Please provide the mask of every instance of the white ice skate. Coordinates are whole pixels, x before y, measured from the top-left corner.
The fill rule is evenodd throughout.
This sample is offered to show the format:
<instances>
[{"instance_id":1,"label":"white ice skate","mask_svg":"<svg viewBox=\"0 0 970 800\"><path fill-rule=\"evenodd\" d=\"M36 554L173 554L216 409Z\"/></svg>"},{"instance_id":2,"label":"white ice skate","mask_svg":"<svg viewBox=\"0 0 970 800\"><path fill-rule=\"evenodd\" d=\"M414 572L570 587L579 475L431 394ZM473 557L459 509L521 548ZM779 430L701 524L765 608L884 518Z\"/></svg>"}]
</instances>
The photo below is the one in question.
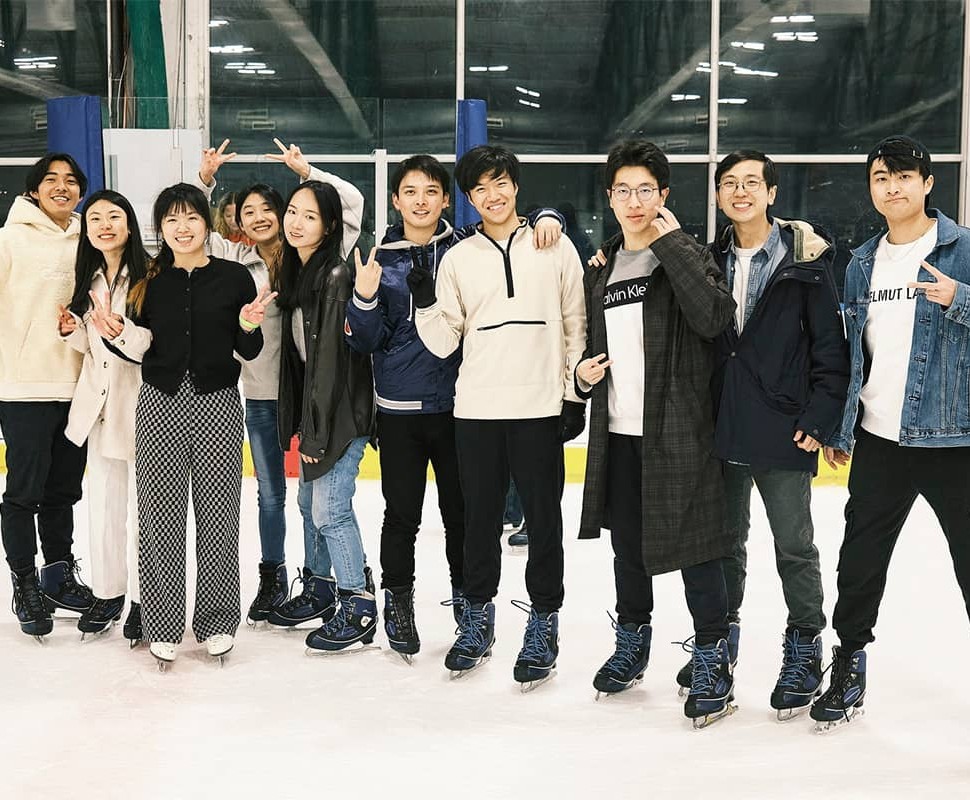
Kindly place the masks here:
<instances>
[{"instance_id":1,"label":"white ice skate","mask_svg":"<svg viewBox=\"0 0 970 800\"><path fill-rule=\"evenodd\" d=\"M168 666L175 661L177 653L177 644L166 642L151 642L149 648L151 654L156 660L160 672L165 672Z\"/></svg>"},{"instance_id":2,"label":"white ice skate","mask_svg":"<svg viewBox=\"0 0 970 800\"><path fill-rule=\"evenodd\" d=\"M209 656L219 660L220 666L224 666L224 659L234 647L234 639L232 635L228 634L215 634L205 640L206 649Z\"/></svg>"}]
</instances>

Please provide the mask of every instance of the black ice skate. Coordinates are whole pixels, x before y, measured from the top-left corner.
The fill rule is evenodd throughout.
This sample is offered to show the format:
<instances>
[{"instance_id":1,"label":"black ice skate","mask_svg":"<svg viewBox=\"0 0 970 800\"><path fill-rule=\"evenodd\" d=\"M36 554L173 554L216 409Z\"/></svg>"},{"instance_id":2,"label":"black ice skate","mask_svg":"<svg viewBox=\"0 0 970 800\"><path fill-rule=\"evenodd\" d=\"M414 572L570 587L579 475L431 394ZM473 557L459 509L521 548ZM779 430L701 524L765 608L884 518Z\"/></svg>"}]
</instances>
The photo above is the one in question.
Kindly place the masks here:
<instances>
[{"instance_id":1,"label":"black ice skate","mask_svg":"<svg viewBox=\"0 0 970 800\"><path fill-rule=\"evenodd\" d=\"M340 590L337 612L328 622L307 636L306 643L309 653L317 651L330 654L359 651L380 648L373 644L377 623L377 611L375 597L367 592L354 593Z\"/></svg>"},{"instance_id":2,"label":"black ice skate","mask_svg":"<svg viewBox=\"0 0 970 800\"><path fill-rule=\"evenodd\" d=\"M685 716L692 720L694 729L698 730L707 727L723 717L728 716L736 711L736 707L733 703L733 668L731 663L726 640L722 639L716 643L705 645L690 644L684 646L692 650L692 683L684 709Z\"/></svg>"},{"instance_id":3,"label":"black ice skate","mask_svg":"<svg viewBox=\"0 0 970 800\"><path fill-rule=\"evenodd\" d=\"M457 597L443 603L447 605L455 605L461 608L458 637L445 658L445 666L449 670L452 679L458 679L468 674L484 664L491 658L492 648L495 642L494 629L495 608L493 603L471 604L463 597Z\"/></svg>"},{"instance_id":4,"label":"black ice skate","mask_svg":"<svg viewBox=\"0 0 970 800\"><path fill-rule=\"evenodd\" d=\"M267 620L271 625L283 627L293 627L305 622L320 618L324 622L329 621L336 614L337 598L336 582L331 578L313 575L309 570L305 569L294 579L294 585L299 580L303 585L303 591L270 611Z\"/></svg>"},{"instance_id":5,"label":"black ice skate","mask_svg":"<svg viewBox=\"0 0 970 800\"><path fill-rule=\"evenodd\" d=\"M529 540L527 526L524 522L520 529L510 534L508 541L509 546L513 548L527 548Z\"/></svg>"},{"instance_id":6,"label":"black ice skate","mask_svg":"<svg viewBox=\"0 0 970 800\"><path fill-rule=\"evenodd\" d=\"M141 617L141 604L132 600L129 611L123 626L123 637L128 640L130 648L134 648L144 639Z\"/></svg>"},{"instance_id":7,"label":"black ice skate","mask_svg":"<svg viewBox=\"0 0 970 800\"><path fill-rule=\"evenodd\" d=\"M256 596L249 608L246 622L256 628L256 623L267 620L272 610L286 602L288 595L288 578L285 564L262 562L259 566L259 584Z\"/></svg>"},{"instance_id":8,"label":"black ice skate","mask_svg":"<svg viewBox=\"0 0 970 800\"><path fill-rule=\"evenodd\" d=\"M53 621L45 605L39 583L37 569L32 569L27 574L19 576L15 573L11 573L13 589L11 608L17 617L23 633L35 637L39 643L43 643L43 637L51 633L53 626Z\"/></svg>"},{"instance_id":9,"label":"black ice skate","mask_svg":"<svg viewBox=\"0 0 970 800\"><path fill-rule=\"evenodd\" d=\"M616 638L615 650L594 676L593 685L596 690L595 700L599 700L601 695L609 695L618 693L640 683L643 677L649 658L652 629L649 624L624 623L620 624L610 615Z\"/></svg>"},{"instance_id":10,"label":"black ice skate","mask_svg":"<svg viewBox=\"0 0 970 800\"><path fill-rule=\"evenodd\" d=\"M540 613L524 602L513 600L512 604L529 615L523 641L523 646L518 655L513 672L514 680L520 684L522 693L532 691L556 675L555 669L558 652L558 612L548 612Z\"/></svg>"},{"instance_id":11,"label":"black ice skate","mask_svg":"<svg viewBox=\"0 0 970 800\"><path fill-rule=\"evenodd\" d=\"M48 612L53 613L56 607L81 614L90 609L95 600L92 590L79 580L79 564L73 559L73 558L44 566L40 572L40 585Z\"/></svg>"},{"instance_id":12,"label":"black ice skate","mask_svg":"<svg viewBox=\"0 0 970 800\"><path fill-rule=\"evenodd\" d=\"M837 645L833 650L833 656L829 689L816 700L811 709L811 718L816 721L815 733L825 733L848 723L864 714L863 705L866 687L866 654L862 649L849 654L844 652Z\"/></svg>"},{"instance_id":13,"label":"black ice skate","mask_svg":"<svg viewBox=\"0 0 970 800\"><path fill-rule=\"evenodd\" d=\"M739 655L740 625L733 622L729 624L727 643L731 661L732 669L737 666ZM676 681L679 687L678 692L678 696L683 697L687 696L691 687L692 681L692 661L688 659L688 662L681 668L676 677ZM694 638L692 637L686 641L689 642ZM675 644L684 644L679 642L675 642Z\"/></svg>"},{"instance_id":14,"label":"black ice skate","mask_svg":"<svg viewBox=\"0 0 970 800\"><path fill-rule=\"evenodd\" d=\"M822 641L820 635L803 637L797 629L789 628L786 632L783 645L783 660L778 680L770 698L770 704L776 711L778 720L783 722L791 719L808 709L813 701L821 692L822 674Z\"/></svg>"},{"instance_id":15,"label":"black ice skate","mask_svg":"<svg viewBox=\"0 0 970 800\"><path fill-rule=\"evenodd\" d=\"M384 625L390 647L407 663L411 665L413 656L420 651L420 641L415 622L414 603L414 591L412 587L385 588Z\"/></svg>"},{"instance_id":16,"label":"black ice skate","mask_svg":"<svg viewBox=\"0 0 970 800\"><path fill-rule=\"evenodd\" d=\"M95 598L94 604L82 614L76 626L81 633L81 640L85 641L87 634L101 635L105 634L110 630L114 623L120 619L125 603L125 595L108 599Z\"/></svg>"}]
</instances>

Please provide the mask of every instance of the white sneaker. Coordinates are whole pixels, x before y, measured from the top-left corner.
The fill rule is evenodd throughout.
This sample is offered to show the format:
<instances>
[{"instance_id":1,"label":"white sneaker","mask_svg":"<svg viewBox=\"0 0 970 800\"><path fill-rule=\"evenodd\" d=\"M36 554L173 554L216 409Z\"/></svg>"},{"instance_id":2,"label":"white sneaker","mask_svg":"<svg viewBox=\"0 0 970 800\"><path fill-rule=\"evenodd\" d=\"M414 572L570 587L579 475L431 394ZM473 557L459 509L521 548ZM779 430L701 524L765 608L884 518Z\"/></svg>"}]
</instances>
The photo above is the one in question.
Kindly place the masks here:
<instances>
[{"instance_id":1,"label":"white sneaker","mask_svg":"<svg viewBox=\"0 0 970 800\"><path fill-rule=\"evenodd\" d=\"M172 662L176 659L177 651L177 644L166 642L151 642L149 648L152 655L160 661L167 662Z\"/></svg>"},{"instance_id":2,"label":"white sneaker","mask_svg":"<svg viewBox=\"0 0 970 800\"><path fill-rule=\"evenodd\" d=\"M216 634L205 640L206 648L209 656L216 657L223 656L233 649L234 643L234 639L232 635L226 634Z\"/></svg>"}]
</instances>

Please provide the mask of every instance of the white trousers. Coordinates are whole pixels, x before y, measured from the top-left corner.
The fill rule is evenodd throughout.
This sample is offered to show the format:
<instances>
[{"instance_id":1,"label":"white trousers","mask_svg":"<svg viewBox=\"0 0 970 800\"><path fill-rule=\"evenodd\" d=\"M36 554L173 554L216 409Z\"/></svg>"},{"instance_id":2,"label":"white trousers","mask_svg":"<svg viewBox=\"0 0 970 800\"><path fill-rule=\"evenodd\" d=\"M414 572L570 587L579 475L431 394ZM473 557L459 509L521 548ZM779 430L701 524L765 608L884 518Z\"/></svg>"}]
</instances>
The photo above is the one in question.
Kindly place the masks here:
<instances>
[{"instance_id":1,"label":"white trousers","mask_svg":"<svg viewBox=\"0 0 970 800\"><path fill-rule=\"evenodd\" d=\"M87 496L88 500L92 590L97 598L108 599L128 594L129 578L131 583L130 599L136 603L140 600L137 553L138 537L138 518L134 461L106 458L100 453L101 425L97 421L88 438L87 470Z\"/></svg>"}]
</instances>

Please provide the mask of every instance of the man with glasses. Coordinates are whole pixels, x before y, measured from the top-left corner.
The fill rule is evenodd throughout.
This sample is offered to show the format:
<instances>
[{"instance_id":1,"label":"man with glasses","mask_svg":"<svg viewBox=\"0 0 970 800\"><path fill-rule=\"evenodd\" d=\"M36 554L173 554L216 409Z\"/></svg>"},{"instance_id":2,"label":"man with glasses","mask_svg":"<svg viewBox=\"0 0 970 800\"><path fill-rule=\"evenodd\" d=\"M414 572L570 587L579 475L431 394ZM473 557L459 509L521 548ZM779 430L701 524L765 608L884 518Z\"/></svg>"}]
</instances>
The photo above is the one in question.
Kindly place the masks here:
<instances>
[{"instance_id":1,"label":"man with glasses","mask_svg":"<svg viewBox=\"0 0 970 800\"><path fill-rule=\"evenodd\" d=\"M666 155L651 142L632 139L611 149L606 164L607 196L622 233L603 246L607 265L586 273L587 326L586 349L576 371L577 393L592 398L580 538L598 538L603 527L611 530L616 591L615 650L594 676L593 684L598 693L618 693L640 681L647 666L652 635L653 575L680 570L695 630L690 691L683 711L699 728L732 711L733 685L728 647L727 601L722 561L732 550L724 523L724 491L720 463L713 455L713 404L709 388L714 360L712 341L729 323L735 303L709 251L684 232L666 204L671 173Z\"/></svg>"},{"instance_id":2,"label":"man with glasses","mask_svg":"<svg viewBox=\"0 0 970 800\"><path fill-rule=\"evenodd\" d=\"M833 466L852 457L845 531L838 564L838 597L832 621L841 643L835 648L829 689L813 704L811 714L819 731L853 720L863 705L866 687L866 645L874 640L873 633L893 549L918 495L922 495L936 514L946 538L963 599L970 610L970 400L970 232L927 204L934 183L929 153L920 142L902 135L882 140L868 155L866 171L872 203L889 228L855 249L846 271L844 300L851 364L848 398L834 448L825 447L825 457Z\"/></svg>"},{"instance_id":3,"label":"man with glasses","mask_svg":"<svg viewBox=\"0 0 970 800\"><path fill-rule=\"evenodd\" d=\"M827 234L806 222L782 220L769 215L777 193L776 167L761 151L741 150L724 157L715 170L718 207L731 222L720 230L710 250L729 283L736 305L733 321L717 339L717 366L713 384L716 404L715 454L724 461L729 530L734 548L724 563L733 661L738 659L740 609L744 593L752 485L756 486L765 506L774 541L776 564L788 610L781 670L769 702L783 721L808 708L821 686L822 631L825 621L818 552L813 542L810 481L817 472L819 450L837 431L848 383L848 359L838 299L831 271L835 248ZM685 666L677 680L685 687L690 679Z\"/></svg>"}]
</instances>

